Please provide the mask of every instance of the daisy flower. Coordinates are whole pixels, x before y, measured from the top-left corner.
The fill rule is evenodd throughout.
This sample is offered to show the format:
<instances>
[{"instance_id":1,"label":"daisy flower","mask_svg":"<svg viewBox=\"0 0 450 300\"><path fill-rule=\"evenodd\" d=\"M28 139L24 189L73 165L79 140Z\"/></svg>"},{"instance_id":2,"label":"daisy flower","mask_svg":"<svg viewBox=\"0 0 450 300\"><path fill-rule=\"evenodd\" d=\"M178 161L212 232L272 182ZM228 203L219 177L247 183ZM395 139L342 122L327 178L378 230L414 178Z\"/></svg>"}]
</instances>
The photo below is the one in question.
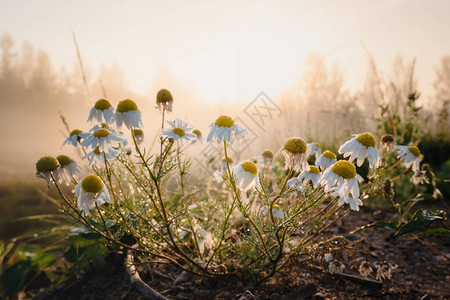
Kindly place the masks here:
<instances>
[{"instance_id":1,"label":"daisy flower","mask_svg":"<svg viewBox=\"0 0 450 300\"><path fill-rule=\"evenodd\" d=\"M74 129L76 130L71 131L68 138L64 141L61 147L65 145L70 143L71 144L76 147L82 138L81 134L84 132L78 129Z\"/></svg>"},{"instance_id":2,"label":"daisy flower","mask_svg":"<svg viewBox=\"0 0 450 300\"><path fill-rule=\"evenodd\" d=\"M345 204L345 203L349 204L351 209L355 211L359 211L359 206L363 206L363 202L360 199L356 198L353 197L352 193L349 193L349 194L345 196L341 196L336 188L332 188L331 191L331 195L336 198L338 199L338 206L341 206Z\"/></svg>"},{"instance_id":3,"label":"daisy flower","mask_svg":"<svg viewBox=\"0 0 450 300\"><path fill-rule=\"evenodd\" d=\"M156 98L156 106L160 111L164 111L172 112L173 100L172 94L166 89L162 89L158 91Z\"/></svg>"},{"instance_id":4,"label":"daisy flower","mask_svg":"<svg viewBox=\"0 0 450 300\"><path fill-rule=\"evenodd\" d=\"M65 155L60 155L55 159L57 159L61 167L60 168L60 174L63 178L67 185L72 181L72 178L77 176L81 171L81 167L73 160L69 157Z\"/></svg>"},{"instance_id":5,"label":"daisy flower","mask_svg":"<svg viewBox=\"0 0 450 300\"><path fill-rule=\"evenodd\" d=\"M184 140L188 141L196 138L196 136L192 131L193 127L177 118L174 122L170 121L165 122L171 127L166 129L161 130L161 131L160 135L165 136L174 140L175 141L179 140L182 144Z\"/></svg>"},{"instance_id":6,"label":"daisy flower","mask_svg":"<svg viewBox=\"0 0 450 300\"><path fill-rule=\"evenodd\" d=\"M280 219L284 219L284 213L282 209L281 209L279 205L275 204L273 204L272 213L274 217ZM262 207L261 208L261 212L263 216L269 215L268 214L268 206L266 205Z\"/></svg>"},{"instance_id":7,"label":"daisy flower","mask_svg":"<svg viewBox=\"0 0 450 300\"><path fill-rule=\"evenodd\" d=\"M286 140L283 147L279 150L277 154L280 152L284 155L285 159L285 169L288 169L292 167L295 171L300 171L307 168L308 165L306 156L307 144L302 138L293 137Z\"/></svg>"},{"instance_id":8,"label":"daisy flower","mask_svg":"<svg viewBox=\"0 0 450 300\"><path fill-rule=\"evenodd\" d=\"M244 191L248 190L253 187L258 188L259 184L258 168L257 168L256 164L250 161L245 161L236 165L232 170L232 174L235 179L237 187Z\"/></svg>"},{"instance_id":9,"label":"daisy flower","mask_svg":"<svg viewBox=\"0 0 450 300\"><path fill-rule=\"evenodd\" d=\"M308 183L310 181L314 188L318 188L317 187L319 183L320 176L320 172L318 168L316 166L310 165L308 169L309 170L304 170L299 174L297 178L299 182L301 182L306 186Z\"/></svg>"},{"instance_id":10,"label":"daisy flower","mask_svg":"<svg viewBox=\"0 0 450 300\"><path fill-rule=\"evenodd\" d=\"M343 201L348 200L350 192L353 199L358 199L360 194L357 176L356 169L354 165L348 161L340 160L325 170L320 179L318 183L325 186L325 192L332 190L333 196L339 196ZM337 185L334 187L335 183Z\"/></svg>"},{"instance_id":11,"label":"daisy flower","mask_svg":"<svg viewBox=\"0 0 450 300\"><path fill-rule=\"evenodd\" d=\"M137 128L133 128L133 133L136 140L136 143L139 145L143 143L144 137L144 133L142 129Z\"/></svg>"},{"instance_id":12,"label":"daisy flower","mask_svg":"<svg viewBox=\"0 0 450 300\"><path fill-rule=\"evenodd\" d=\"M315 155L316 160L320 157L322 153L320 145L317 143L308 143L307 146L306 156L308 157L312 155Z\"/></svg>"},{"instance_id":13,"label":"daisy flower","mask_svg":"<svg viewBox=\"0 0 450 300\"><path fill-rule=\"evenodd\" d=\"M213 174L213 180L217 182L222 182L223 180L224 173L227 172L227 161L230 168L234 167L233 166L233 160L229 157L225 158L223 158L223 159L219 166L218 170L216 170Z\"/></svg>"},{"instance_id":14,"label":"daisy flower","mask_svg":"<svg viewBox=\"0 0 450 300\"><path fill-rule=\"evenodd\" d=\"M397 158L402 161L406 168L411 168L415 172L420 170L420 163L422 159L420 150L415 146L395 146L398 150L398 154Z\"/></svg>"},{"instance_id":15,"label":"daisy flower","mask_svg":"<svg viewBox=\"0 0 450 300\"><path fill-rule=\"evenodd\" d=\"M113 122L114 116L114 112L115 114L114 108L108 100L104 99L101 99L96 102L94 106L91 110L88 118L88 122L94 120L95 120L99 123L101 123L104 119L106 123L110 124Z\"/></svg>"},{"instance_id":16,"label":"daisy flower","mask_svg":"<svg viewBox=\"0 0 450 300\"><path fill-rule=\"evenodd\" d=\"M196 129L192 131L193 135L194 133L196 137L196 139L192 141L192 145L193 144L197 142L202 143L203 139L202 136L202 132L200 130Z\"/></svg>"},{"instance_id":17,"label":"daisy flower","mask_svg":"<svg viewBox=\"0 0 450 300\"><path fill-rule=\"evenodd\" d=\"M243 128L238 125L235 125L234 120L230 117L225 115L221 115L215 122L210 125L211 129L208 135L207 140L209 142L215 138L219 144L224 140L230 143L231 139L231 133L233 132L238 137L244 137L247 135L247 131Z\"/></svg>"},{"instance_id":18,"label":"daisy flower","mask_svg":"<svg viewBox=\"0 0 450 300\"><path fill-rule=\"evenodd\" d=\"M100 151L99 147L96 147L96 148L86 154L82 157L82 159L86 159L87 158L89 162L89 167L93 164L97 166L102 167L105 165L105 155L107 161L111 162L115 160L119 154L119 151L112 148L109 148L107 152Z\"/></svg>"},{"instance_id":19,"label":"daisy flower","mask_svg":"<svg viewBox=\"0 0 450 300\"><path fill-rule=\"evenodd\" d=\"M336 163L337 159L336 155L332 152L328 150L326 150L326 151L322 153L320 157L315 161L315 165L321 169L322 170L324 170L335 163Z\"/></svg>"},{"instance_id":20,"label":"daisy flower","mask_svg":"<svg viewBox=\"0 0 450 300\"><path fill-rule=\"evenodd\" d=\"M380 139L380 146L382 151L392 151L394 150L396 145L395 140L393 135L389 134L384 134Z\"/></svg>"},{"instance_id":21,"label":"daisy flower","mask_svg":"<svg viewBox=\"0 0 450 300\"><path fill-rule=\"evenodd\" d=\"M300 189L301 191L305 188L302 182L299 181L297 177L292 177L287 181L287 185L289 188L293 188Z\"/></svg>"},{"instance_id":22,"label":"daisy flower","mask_svg":"<svg viewBox=\"0 0 450 300\"><path fill-rule=\"evenodd\" d=\"M117 128L121 128L123 123L129 129L132 127L142 128L143 126L142 122L141 113L138 108L135 102L129 99L126 99L119 102L117 107L115 116Z\"/></svg>"},{"instance_id":23,"label":"daisy flower","mask_svg":"<svg viewBox=\"0 0 450 300\"><path fill-rule=\"evenodd\" d=\"M376 144L375 139L372 134L367 132L357 135L353 135L353 138L344 143L339 149L337 153L343 154L344 158L350 156L349 161L352 162L357 158L357 165L360 166L363 164L365 158L367 157L369 161L370 167L375 168L381 166L381 158L379 153L377 149L375 148Z\"/></svg>"},{"instance_id":24,"label":"daisy flower","mask_svg":"<svg viewBox=\"0 0 450 300\"><path fill-rule=\"evenodd\" d=\"M77 183L75 187L75 192L78 199L77 203L77 207L82 213L85 217L91 209L95 207L95 202L97 205L101 205L106 202L110 202L110 196L105 184L103 182L97 175L88 175L82 180Z\"/></svg>"},{"instance_id":25,"label":"daisy flower","mask_svg":"<svg viewBox=\"0 0 450 300\"><path fill-rule=\"evenodd\" d=\"M44 156L37 161L36 166L36 178L42 178L46 180L48 190L50 187L50 180L52 176L58 181L59 179L60 165L58 161L58 160L53 157L49 156Z\"/></svg>"},{"instance_id":26,"label":"daisy flower","mask_svg":"<svg viewBox=\"0 0 450 300\"><path fill-rule=\"evenodd\" d=\"M106 123L102 123L99 125L95 125L88 131L90 132L94 132L100 129L105 129L110 130L110 128L108 124Z\"/></svg>"},{"instance_id":27,"label":"daisy flower","mask_svg":"<svg viewBox=\"0 0 450 300\"><path fill-rule=\"evenodd\" d=\"M121 134L116 133L112 132L105 128L97 130L91 134L92 133L82 133L81 135L84 140L80 143L84 147L90 147L94 150L98 145L100 151L104 151L112 147L118 147L119 143L126 144L126 140L122 136Z\"/></svg>"}]
</instances>

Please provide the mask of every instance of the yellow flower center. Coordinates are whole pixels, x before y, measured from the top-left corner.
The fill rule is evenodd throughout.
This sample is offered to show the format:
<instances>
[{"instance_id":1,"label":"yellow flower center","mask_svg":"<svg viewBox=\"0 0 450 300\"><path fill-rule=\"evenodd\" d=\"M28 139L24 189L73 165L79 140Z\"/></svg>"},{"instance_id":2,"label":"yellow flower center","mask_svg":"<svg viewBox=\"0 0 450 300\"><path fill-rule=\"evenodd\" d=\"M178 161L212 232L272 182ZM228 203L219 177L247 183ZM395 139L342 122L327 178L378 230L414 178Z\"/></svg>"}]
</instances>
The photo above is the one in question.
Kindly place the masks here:
<instances>
[{"instance_id":1,"label":"yellow flower center","mask_svg":"<svg viewBox=\"0 0 450 300\"><path fill-rule=\"evenodd\" d=\"M162 89L158 91L157 96L157 103L161 103L172 102L173 100L173 98L170 92L166 89Z\"/></svg>"},{"instance_id":2,"label":"yellow flower center","mask_svg":"<svg viewBox=\"0 0 450 300\"><path fill-rule=\"evenodd\" d=\"M70 136L76 135L81 133L84 132L78 129L76 129L70 132Z\"/></svg>"},{"instance_id":3,"label":"yellow flower center","mask_svg":"<svg viewBox=\"0 0 450 300\"><path fill-rule=\"evenodd\" d=\"M320 173L319 169L315 166L314 165L310 165L309 168L309 173L314 174L318 174Z\"/></svg>"},{"instance_id":4,"label":"yellow flower center","mask_svg":"<svg viewBox=\"0 0 450 300\"><path fill-rule=\"evenodd\" d=\"M301 138L292 137L292 138L287 139L284 144L284 148L289 152L293 153L294 154L302 154L306 152L307 148L307 143Z\"/></svg>"},{"instance_id":5,"label":"yellow flower center","mask_svg":"<svg viewBox=\"0 0 450 300\"><path fill-rule=\"evenodd\" d=\"M394 139L393 135L389 134L386 134L382 136L380 140L382 142L380 143L389 144L394 142Z\"/></svg>"},{"instance_id":6,"label":"yellow flower center","mask_svg":"<svg viewBox=\"0 0 450 300\"><path fill-rule=\"evenodd\" d=\"M376 145L375 139L374 139L373 135L367 132L365 133L359 134L356 139L359 143L368 148L369 147L375 147Z\"/></svg>"},{"instance_id":7,"label":"yellow flower center","mask_svg":"<svg viewBox=\"0 0 450 300\"><path fill-rule=\"evenodd\" d=\"M54 158L50 156L44 156L37 161L36 166L36 170L39 172L53 171L53 170L57 169L60 165L57 159Z\"/></svg>"},{"instance_id":8,"label":"yellow flower center","mask_svg":"<svg viewBox=\"0 0 450 300\"><path fill-rule=\"evenodd\" d=\"M174 128L172 131L172 132L181 137L183 137L185 135L185 131L183 129L179 128Z\"/></svg>"},{"instance_id":9,"label":"yellow flower center","mask_svg":"<svg viewBox=\"0 0 450 300\"><path fill-rule=\"evenodd\" d=\"M266 149L262 154L264 157L269 158L273 158L274 155L272 151L268 149Z\"/></svg>"},{"instance_id":10,"label":"yellow flower center","mask_svg":"<svg viewBox=\"0 0 450 300\"><path fill-rule=\"evenodd\" d=\"M93 134L94 137L101 138L107 137L110 133L111 132L107 129L100 129L96 131Z\"/></svg>"},{"instance_id":11,"label":"yellow flower center","mask_svg":"<svg viewBox=\"0 0 450 300\"><path fill-rule=\"evenodd\" d=\"M258 169L256 165L256 164L250 161L246 161L242 163L242 167L244 170L245 171L250 173L256 176Z\"/></svg>"},{"instance_id":12,"label":"yellow flower center","mask_svg":"<svg viewBox=\"0 0 450 300\"><path fill-rule=\"evenodd\" d=\"M197 129L195 129L194 131L193 129L193 133L197 136L200 136L201 138L202 134L201 131Z\"/></svg>"},{"instance_id":13,"label":"yellow flower center","mask_svg":"<svg viewBox=\"0 0 450 300\"><path fill-rule=\"evenodd\" d=\"M228 162L228 163L232 163L233 162L232 158L228 157L227 158L223 158L223 162L229 161Z\"/></svg>"},{"instance_id":14,"label":"yellow flower center","mask_svg":"<svg viewBox=\"0 0 450 300\"><path fill-rule=\"evenodd\" d=\"M73 160L67 156L65 155L59 155L57 158L58 161L61 166L64 167L68 165L73 162Z\"/></svg>"},{"instance_id":15,"label":"yellow flower center","mask_svg":"<svg viewBox=\"0 0 450 300\"><path fill-rule=\"evenodd\" d=\"M280 209L280 206L278 204L274 204L272 205L273 209Z\"/></svg>"},{"instance_id":16,"label":"yellow flower center","mask_svg":"<svg viewBox=\"0 0 450 300\"><path fill-rule=\"evenodd\" d=\"M225 115L221 115L220 117L216 119L215 124L216 125L220 127L227 127L229 128L234 126L234 120L230 117Z\"/></svg>"},{"instance_id":17,"label":"yellow flower center","mask_svg":"<svg viewBox=\"0 0 450 300\"><path fill-rule=\"evenodd\" d=\"M346 179L351 179L356 177L356 170L355 166L351 163L347 161L344 160L340 160L334 164L332 170L335 174Z\"/></svg>"},{"instance_id":18,"label":"yellow flower center","mask_svg":"<svg viewBox=\"0 0 450 300\"><path fill-rule=\"evenodd\" d=\"M326 152L323 152L321 156L331 159L336 159L336 155L332 152L328 150L324 151Z\"/></svg>"},{"instance_id":19,"label":"yellow flower center","mask_svg":"<svg viewBox=\"0 0 450 300\"><path fill-rule=\"evenodd\" d=\"M315 142L311 143L313 144L319 148L320 150L321 148L321 147L319 143Z\"/></svg>"},{"instance_id":20,"label":"yellow flower center","mask_svg":"<svg viewBox=\"0 0 450 300\"><path fill-rule=\"evenodd\" d=\"M133 131L135 136L140 136L138 135L143 136L144 134L143 130L139 129L134 129Z\"/></svg>"},{"instance_id":21,"label":"yellow flower center","mask_svg":"<svg viewBox=\"0 0 450 300\"><path fill-rule=\"evenodd\" d=\"M84 191L89 193L93 193L95 194L101 191L103 187L103 184L101 178L96 175L87 175L82 181L81 186Z\"/></svg>"},{"instance_id":22,"label":"yellow flower center","mask_svg":"<svg viewBox=\"0 0 450 300\"><path fill-rule=\"evenodd\" d=\"M97 146L93 151L94 154L99 155L100 153L99 147Z\"/></svg>"},{"instance_id":23,"label":"yellow flower center","mask_svg":"<svg viewBox=\"0 0 450 300\"><path fill-rule=\"evenodd\" d=\"M415 146L411 146L409 147L408 148L408 149L414 156L419 157L421 156L421 153L419 149L417 149L419 148Z\"/></svg>"},{"instance_id":24,"label":"yellow flower center","mask_svg":"<svg viewBox=\"0 0 450 300\"><path fill-rule=\"evenodd\" d=\"M138 109L137 105L136 104L133 100L129 99L126 99L119 102L117 108L117 112L123 113L126 112L133 111L137 111Z\"/></svg>"},{"instance_id":25,"label":"yellow flower center","mask_svg":"<svg viewBox=\"0 0 450 300\"><path fill-rule=\"evenodd\" d=\"M101 127L105 128L109 130L109 125L105 123L101 123Z\"/></svg>"},{"instance_id":26,"label":"yellow flower center","mask_svg":"<svg viewBox=\"0 0 450 300\"><path fill-rule=\"evenodd\" d=\"M103 111L110 108L111 107L111 103L108 100L104 99L99 99L95 104L94 108L98 110L102 110Z\"/></svg>"}]
</instances>

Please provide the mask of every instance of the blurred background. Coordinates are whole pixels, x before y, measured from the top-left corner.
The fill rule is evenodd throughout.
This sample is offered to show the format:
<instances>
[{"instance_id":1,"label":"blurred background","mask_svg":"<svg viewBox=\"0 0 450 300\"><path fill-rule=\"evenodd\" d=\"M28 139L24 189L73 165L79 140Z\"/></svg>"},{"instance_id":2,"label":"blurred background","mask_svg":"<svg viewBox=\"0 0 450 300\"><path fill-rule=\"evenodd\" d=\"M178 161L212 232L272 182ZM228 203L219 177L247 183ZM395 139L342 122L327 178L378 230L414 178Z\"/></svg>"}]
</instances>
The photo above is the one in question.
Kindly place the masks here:
<instances>
[{"instance_id":1,"label":"blurred background","mask_svg":"<svg viewBox=\"0 0 450 300\"><path fill-rule=\"evenodd\" d=\"M169 89L174 97L174 110L169 118L179 117L207 133L209 124L221 113L239 117L254 133L255 138L241 155L254 156L267 147L276 151L288 136L298 135L334 150L354 133L372 131L379 136L387 131L385 119L413 122L421 128L420 141L409 138L405 142L422 142L421 149L439 171L448 158L448 143L450 84L450 25L448 1L219 1L78 1L6 1L0 0L0 128L1 224L19 216L48 211L52 205L46 199L44 182L35 182L35 163L41 156L68 153L69 148L59 149L68 133L62 121L62 115L71 129L88 130L90 125L86 123L90 108L100 98L107 98L115 105L126 97L135 100L143 114L146 145L150 147L159 130L162 115L154 108L157 91L162 88ZM264 119L263 127L254 120L249 112L258 102L262 91L276 113ZM19 231L19 226L12 229L2 226L1 236L11 237Z\"/></svg>"}]
</instances>

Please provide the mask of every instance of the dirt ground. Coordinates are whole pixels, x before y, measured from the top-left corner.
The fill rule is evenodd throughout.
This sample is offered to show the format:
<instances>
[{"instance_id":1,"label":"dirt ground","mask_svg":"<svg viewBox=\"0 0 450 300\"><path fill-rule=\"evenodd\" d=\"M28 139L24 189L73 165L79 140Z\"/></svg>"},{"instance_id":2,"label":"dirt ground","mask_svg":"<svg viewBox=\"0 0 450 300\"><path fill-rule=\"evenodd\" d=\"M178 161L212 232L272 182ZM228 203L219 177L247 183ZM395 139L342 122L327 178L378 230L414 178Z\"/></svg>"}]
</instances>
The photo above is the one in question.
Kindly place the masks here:
<instances>
[{"instance_id":1,"label":"dirt ground","mask_svg":"<svg viewBox=\"0 0 450 300\"><path fill-rule=\"evenodd\" d=\"M359 213L352 212L333 228L331 233L344 235L351 241L358 241L357 245L370 250L370 255L356 252L350 255L343 255L341 259L346 265L343 275L333 275L328 272L326 262L322 261L307 265L292 261L286 269L267 281L258 286L246 286L237 280L204 280L199 277L192 276L185 282L176 286L172 283L180 272L169 266L161 266L154 268L145 265L140 271L142 279L161 294L169 299L278 299L282 300L293 299L450 299L450 262L446 262L442 257L413 239L406 237L393 237L393 231L381 228L371 228L351 234L348 233L360 226L379 220L386 220L387 214L364 207ZM49 293L42 295L37 299L143 299L132 286L120 260L112 259L103 270L91 271L78 281L69 283ZM358 270L360 262L367 259L372 262L386 260L398 267L392 271L392 277L381 282L375 280L375 272L366 280L361 280ZM450 255L450 235L436 235L422 239L447 255Z\"/></svg>"}]
</instances>

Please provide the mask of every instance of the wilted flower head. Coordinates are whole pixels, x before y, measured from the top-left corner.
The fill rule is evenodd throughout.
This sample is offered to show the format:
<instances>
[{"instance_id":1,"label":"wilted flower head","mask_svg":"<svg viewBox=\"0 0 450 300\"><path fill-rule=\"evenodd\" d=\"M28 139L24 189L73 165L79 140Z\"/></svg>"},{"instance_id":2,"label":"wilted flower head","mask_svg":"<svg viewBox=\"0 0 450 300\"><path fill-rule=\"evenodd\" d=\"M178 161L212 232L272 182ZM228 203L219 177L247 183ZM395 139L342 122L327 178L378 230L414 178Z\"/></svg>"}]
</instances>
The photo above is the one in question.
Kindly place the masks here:
<instances>
[{"instance_id":1,"label":"wilted flower head","mask_svg":"<svg viewBox=\"0 0 450 300\"><path fill-rule=\"evenodd\" d=\"M65 155L58 155L57 159L60 165L60 174L68 185L71 182L72 178L76 178L79 173L80 175L81 169L81 167L73 160L69 157Z\"/></svg>"},{"instance_id":2,"label":"wilted flower head","mask_svg":"<svg viewBox=\"0 0 450 300\"><path fill-rule=\"evenodd\" d=\"M237 187L244 191L254 187L258 188L259 184L258 169L255 163L248 161L243 161L235 166L232 171L232 174L235 179Z\"/></svg>"},{"instance_id":3,"label":"wilted flower head","mask_svg":"<svg viewBox=\"0 0 450 300\"><path fill-rule=\"evenodd\" d=\"M156 102L157 108L158 108L162 111L166 110L164 111L172 112L173 100L172 94L171 94L169 90L165 89L162 89L158 91L156 98Z\"/></svg>"},{"instance_id":4,"label":"wilted flower head","mask_svg":"<svg viewBox=\"0 0 450 300\"><path fill-rule=\"evenodd\" d=\"M59 174L60 164L59 164L58 160L53 157L49 156L44 156L37 161L36 166L36 178L42 178L46 180L47 184L47 188L50 188L50 180L52 176L53 176L55 180L59 180Z\"/></svg>"},{"instance_id":5,"label":"wilted flower head","mask_svg":"<svg viewBox=\"0 0 450 300\"><path fill-rule=\"evenodd\" d=\"M422 159L421 153L418 147L414 146L396 146L396 149L397 147L399 153L397 157L400 161L401 159L406 168L411 168L414 172L420 170L420 163Z\"/></svg>"},{"instance_id":6,"label":"wilted flower head","mask_svg":"<svg viewBox=\"0 0 450 300\"><path fill-rule=\"evenodd\" d=\"M238 138L247 136L246 130L240 126L235 124L234 120L229 116L225 115L221 115L215 122L210 125L211 129L208 135L207 140L209 142L214 139L216 139L217 143L220 143L225 140L225 141L230 142L231 140L231 133L233 132Z\"/></svg>"},{"instance_id":7,"label":"wilted flower head","mask_svg":"<svg viewBox=\"0 0 450 300\"><path fill-rule=\"evenodd\" d=\"M314 142L315 143L308 143L307 146L306 156L308 157L312 155L315 155L316 160L319 158L322 153L322 151L320 146L318 143Z\"/></svg>"},{"instance_id":8,"label":"wilted flower head","mask_svg":"<svg viewBox=\"0 0 450 300\"><path fill-rule=\"evenodd\" d=\"M414 171L414 173L410 180L411 180L411 182L417 185L417 184L421 184L425 183L429 184L430 183L426 173L428 173L427 172L423 170L418 170L420 171Z\"/></svg>"},{"instance_id":9,"label":"wilted flower head","mask_svg":"<svg viewBox=\"0 0 450 300\"><path fill-rule=\"evenodd\" d=\"M135 138L138 145L142 143L144 139L144 133L142 129L137 128L133 128L133 134Z\"/></svg>"},{"instance_id":10,"label":"wilted flower head","mask_svg":"<svg viewBox=\"0 0 450 300\"><path fill-rule=\"evenodd\" d=\"M375 148L376 144L375 139L372 134L367 132L357 135L353 135L353 138L346 142L340 147L338 152L345 157L350 156L349 161L352 162L357 158L357 165L360 166L363 164L365 158L367 157L369 161L369 165L373 168L381 167L381 158L379 153L377 149Z\"/></svg>"},{"instance_id":11,"label":"wilted flower head","mask_svg":"<svg viewBox=\"0 0 450 300\"><path fill-rule=\"evenodd\" d=\"M116 111L116 126L121 129L123 122L128 129L132 127L142 128L143 126L141 117L141 113L138 108L136 104L132 99L126 99L119 102Z\"/></svg>"},{"instance_id":12,"label":"wilted flower head","mask_svg":"<svg viewBox=\"0 0 450 300\"><path fill-rule=\"evenodd\" d=\"M71 144L74 146L77 146L79 141L83 138L79 135L84 132L78 129L74 129L76 130L71 131L68 138L63 142L62 146L63 146L70 143Z\"/></svg>"},{"instance_id":13,"label":"wilted flower head","mask_svg":"<svg viewBox=\"0 0 450 300\"><path fill-rule=\"evenodd\" d=\"M188 140L195 139L196 135L192 132L193 127L177 118L174 122L170 121L167 121L169 128L162 129L160 134L174 140L179 140L182 144L184 140L190 141Z\"/></svg>"},{"instance_id":14,"label":"wilted flower head","mask_svg":"<svg viewBox=\"0 0 450 300\"><path fill-rule=\"evenodd\" d=\"M336 163L337 159L336 155L332 152L328 150L325 150L317 160L316 158L315 165L318 167L322 170L324 170L335 163Z\"/></svg>"},{"instance_id":15,"label":"wilted flower head","mask_svg":"<svg viewBox=\"0 0 450 300\"><path fill-rule=\"evenodd\" d=\"M291 137L285 141L283 148L280 149L277 154L280 152L284 155L285 159L285 168L287 169L292 167L295 171L299 171L307 168L308 164L306 158L307 143L301 138L295 137Z\"/></svg>"},{"instance_id":16,"label":"wilted flower head","mask_svg":"<svg viewBox=\"0 0 450 300\"><path fill-rule=\"evenodd\" d=\"M342 273L345 268L345 265L341 262L336 260L331 262L330 261L328 268L330 273L333 274L338 274Z\"/></svg>"},{"instance_id":17,"label":"wilted flower head","mask_svg":"<svg viewBox=\"0 0 450 300\"><path fill-rule=\"evenodd\" d=\"M377 270L376 280L380 280L381 281L384 279L390 279L392 275L391 272L398 267L397 265L393 266L392 265L392 264L386 261L383 261L379 263L375 263L375 268L376 266Z\"/></svg>"},{"instance_id":18,"label":"wilted flower head","mask_svg":"<svg viewBox=\"0 0 450 300\"><path fill-rule=\"evenodd\" d=\"M88 119L88 121L92 121L94 119L99 123L101 123L104 119L106 123L110 124L113 122L114 116L114 108L108 100L104 99L101 99L96 102L94 106L91 110Z\"/></svg>"},{"instance_id":19,"label":"wilted flower head","mask_svg":"<svg viewBox=\"0 0 450 300\"><path fill-rule=\"evenodd\" d=\"M367 278L373 271L373 270L369 262L368 261L363 261L359 267L359 273L360 273L362 277Z\"/></svg>"},{"instance_id":20,"label":"wilted flower head","mask_svg":"<svg viewBox=\"0 0 450 300\"><path fill-rule=\"evenodd\" d=\"M95 207L95 202L97 205L101 205L106 202L110 202L110 198L109 193L106 187L101 178L96 175L89 175L77 183L75 187L75 192L78 199L77 204L78 210L80 210L85 217L89 212L89 210Z\"/></svg>"},{"instance_id":21,"label":"wilted flower head","mask_svg":"<svg viewBox=\"0 0 450 300\"><path fill-rule=\"evenodd\" d=\"M395 140L393 135L389 134L385 134L380 138L380 142L381 148L383 151L393 151L395 148Z\"/></svg>"}]
</instances>

